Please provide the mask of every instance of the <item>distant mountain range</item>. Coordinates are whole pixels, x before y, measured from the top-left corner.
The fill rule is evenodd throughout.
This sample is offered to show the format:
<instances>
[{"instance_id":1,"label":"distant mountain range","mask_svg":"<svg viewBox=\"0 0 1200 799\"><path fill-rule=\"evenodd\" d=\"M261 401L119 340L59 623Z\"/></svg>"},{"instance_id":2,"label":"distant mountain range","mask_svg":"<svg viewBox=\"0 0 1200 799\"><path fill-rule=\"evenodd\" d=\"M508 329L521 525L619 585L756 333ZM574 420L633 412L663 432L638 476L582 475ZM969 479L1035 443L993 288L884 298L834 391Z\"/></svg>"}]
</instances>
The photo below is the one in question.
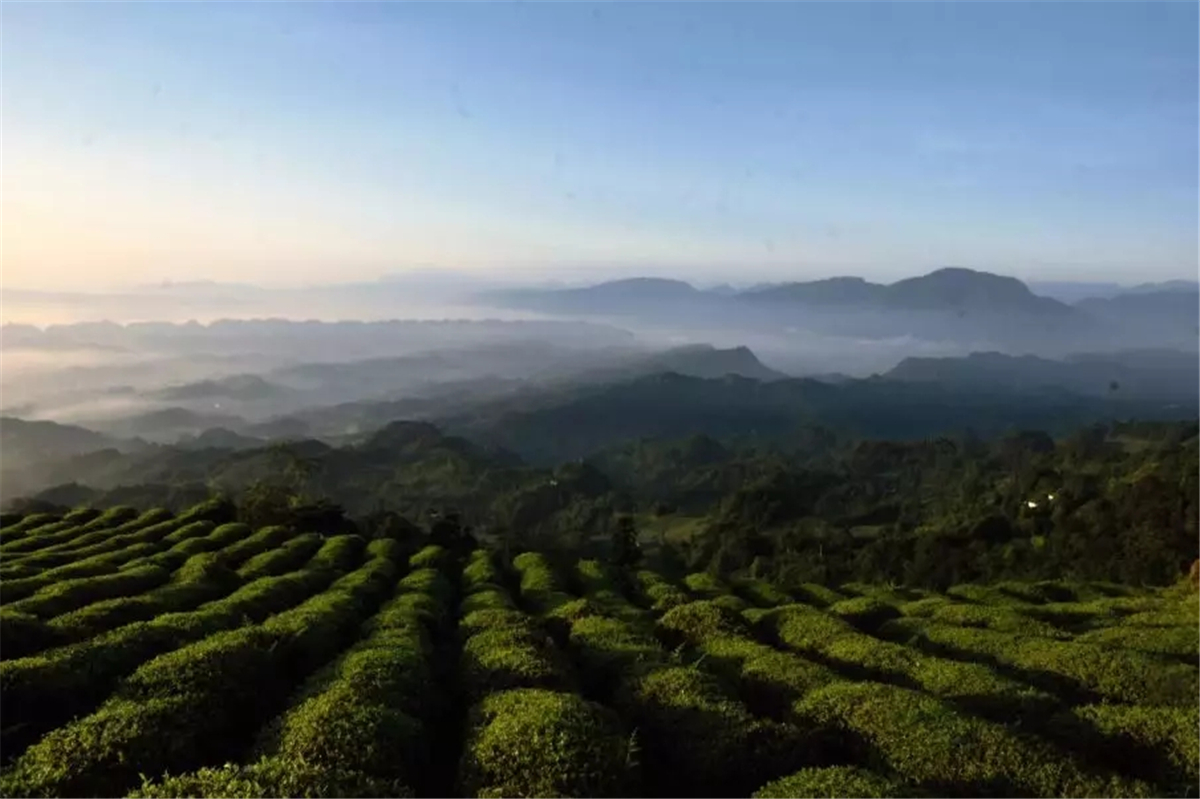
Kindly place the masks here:
<instances>
[{"instance_id":1,"label":"distant mountain range","mask_svg":"<svg viewBox=\"0 0 1200 799\"><path fill-rule=\"evenodd\" d=\"M1196 347L1200 321L1200 287L1184 281L1142 286L1069 302L1038 295L1018 279L969 269L947 268L888 284L873 283L858 277L841 277L805 282L790 282L737 291L724 287L702 291L683 281L652 278L625 279L582 288L511 290L486 294L488 302L552 313L594 317L635 318L647 324L755 329L793 327L829 335L880 339L907 336L934 341L966 341L977 347L988 343L1003 351L1058 356L1083 349L1123 349L1153 347Z\"/></svg>"},{"instance_id":2,"label":"distant mountain range","mask_svg":"<svg viewBox=\"0 0 1200 799\"><path fill-rule=\"evenodd\" d=\"M1115 354L1079 354L1060 361L1028 356L1010 356L999 353L976 353L964 358L908 358L884 375L888 379L910 382L935 383L944 386L1021 392L1066 391L1085 396L1156 400L1182 403L1195 402L1200 391L1200 361L1194 353L1156 350Z\"/></svg>"}]
</instances>

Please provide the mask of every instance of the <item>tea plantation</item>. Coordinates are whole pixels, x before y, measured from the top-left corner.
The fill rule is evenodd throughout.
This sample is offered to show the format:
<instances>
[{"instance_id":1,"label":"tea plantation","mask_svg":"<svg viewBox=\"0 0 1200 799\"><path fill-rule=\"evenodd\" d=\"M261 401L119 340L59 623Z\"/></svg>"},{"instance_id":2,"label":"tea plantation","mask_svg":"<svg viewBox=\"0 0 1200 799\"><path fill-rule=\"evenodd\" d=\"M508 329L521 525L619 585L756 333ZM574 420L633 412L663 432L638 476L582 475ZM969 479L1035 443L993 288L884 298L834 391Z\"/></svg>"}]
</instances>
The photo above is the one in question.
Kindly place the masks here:
<instances>
[{"instance_id":1,"label":"tea plantation","mask_svg":"<svg viewBox=\"0 0 1200 799\"><path fill-rule=\"evenodd\" d=\"M406 547L399 541L227 523L202 504L178 515L122 508L4 517L0 533L0 792L5 796L269 797L274 796L737 796L776 797L993 796L1196 796L1200 775L1197 597L1192 587L1144 590L1109 584L1051 582L956 586L942 593L861 584L789 586L695 574L676 580L658 573L528 551L509 557L482 548Z\"/></svg>"}]
</instances>

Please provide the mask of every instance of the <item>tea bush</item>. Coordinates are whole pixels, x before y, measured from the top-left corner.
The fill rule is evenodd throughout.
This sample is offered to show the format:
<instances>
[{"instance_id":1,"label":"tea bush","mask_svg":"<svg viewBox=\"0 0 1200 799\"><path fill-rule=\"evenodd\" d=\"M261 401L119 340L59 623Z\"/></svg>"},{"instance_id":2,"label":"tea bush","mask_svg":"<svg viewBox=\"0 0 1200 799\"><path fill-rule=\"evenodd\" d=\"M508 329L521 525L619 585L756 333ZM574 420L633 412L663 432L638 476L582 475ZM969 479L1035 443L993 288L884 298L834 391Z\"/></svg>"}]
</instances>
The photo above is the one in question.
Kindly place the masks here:
<instances>
[{"instance_id":1,"label":"tea bush","mask_svg":"<svg viewBox=\"0 0 1200 799\"><path fill-rule=\"evenodd\" d=\"M570 797L620 796L632 788L629 740L612 711L573 694L526 688L489 695L471 710L459 777L464 796L547 796Z\"/></svg>"},{"instance_id":2,"label":"tea bush","mask_svg":"<svg viewBox=\"0 0 1200 799\"><path fill-rule=\"evenodd\" d=\"M754 799L790 799L794 797L853 797L886 799L890 797L913 797L921 794L902 780L857 766L830 766L802 769L794 774L767 784L753 794Z\"/></svg>"}]
</instances>

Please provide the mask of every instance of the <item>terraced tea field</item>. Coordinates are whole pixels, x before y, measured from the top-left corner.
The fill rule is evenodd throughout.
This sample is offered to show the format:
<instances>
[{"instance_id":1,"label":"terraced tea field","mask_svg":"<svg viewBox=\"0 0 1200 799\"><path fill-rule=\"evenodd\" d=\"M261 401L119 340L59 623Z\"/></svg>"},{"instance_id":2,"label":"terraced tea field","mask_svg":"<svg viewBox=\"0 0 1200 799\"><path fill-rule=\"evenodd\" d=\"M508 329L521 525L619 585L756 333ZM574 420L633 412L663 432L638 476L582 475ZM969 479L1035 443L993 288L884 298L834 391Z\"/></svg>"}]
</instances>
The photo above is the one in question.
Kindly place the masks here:
<instances>
[{"instance_id":1,"label":"terraced tea field","mask_svg":"<svg viewBox=\"0 0 1200 799\"><path fill-rule=\"evenodd\" d=\"M4 518L0 534L0 790L11 796L1196 796L1199 778L1197 601L1194 592L1055 583L960 586L941 594L865 585L791 587L694 574L677 581L649 571L618 575L596 561L557 561L530 551L506 561L486 550L456 553L431 545L414 552L395 542L216 523L205 505L179 515L121 509Z\"/></svg>"}]
</instances>

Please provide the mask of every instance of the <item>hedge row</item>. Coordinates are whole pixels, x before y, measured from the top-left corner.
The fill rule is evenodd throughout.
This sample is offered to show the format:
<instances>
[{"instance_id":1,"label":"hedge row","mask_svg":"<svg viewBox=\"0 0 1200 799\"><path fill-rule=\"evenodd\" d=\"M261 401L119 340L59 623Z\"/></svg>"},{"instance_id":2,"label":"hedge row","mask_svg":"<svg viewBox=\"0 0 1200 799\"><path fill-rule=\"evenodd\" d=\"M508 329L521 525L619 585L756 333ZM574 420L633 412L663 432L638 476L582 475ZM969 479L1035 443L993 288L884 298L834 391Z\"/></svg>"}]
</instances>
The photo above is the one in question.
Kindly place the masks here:
<instances>
[{"instance_id":1,"label":"hedge row","mask_svg":"<svg viewBox=\"0 0 1200 799\"><path fill-rule=\"evenodd\" d=\"M250 531L246 525L226 524L214 527L212 521L203 520L187 523L166 537L162 542L171 544L169 548L126 563L121 568L122 570L136 567L140 565L153 565L172 570L178 570L192 557L199 554L225 549L241 541Z\"/></svg>"},{"instance_id":2,"label":"hedge row","mask_svg":"<svg viewBox=\"0 0 1200 799\"><path fill-rule=\"evenodd\" d=\"M474 608L460 623L460 632L465 638L461 660L463 684L468 697L475 703L468 714L468 733L459 767L459 786L465 796L609 796L625 794L633 785L630 743L614 713L569 691L575 686L568 662L546 633L529 617L513 609L504 594L489 581L497 576L486 564L490 558L477 552L469 559L470 576L463 577L468 599L484 595L487 601L471 603ZM543 556L525 552L512 562L520 576L522 598L532 605L551 611L570 602Z\"/></svg>"},{"instance_id":3,"label":"hedge row","mask_svg":"<svg viewBox=\"0 0 1200 799\"><path fill-rule=\"evenodd\" d=\"M230 568L235 569L249 559L260 554L274 550L295 536L295 531L285 526L268 526L254 532L223 551L221 558L223 564Z\"/></svg>"},{"instance_id":4,"label":"hedge row","mask_svg":"<svg viewBox=\"0 0 1200 799\"><path fill-rule=\"evenodd\" d=\"M75 610L89 604L107 599L141 593L161 585L170 579L170 572L157 566L144 566L106 575L65 580L43 587L31 596L5 605L9 610L45 619Z\"/></svg>"},{"instance_id":5,"label":"hedge row","mask_svg":"<svg viewBox=\"0 0 1200 799\"><path fill-rule=\"evenodd\" d=\"M522 796L587 797L627 795L634 782L632 775L631 742L612 711L575 694L542 689L524 688L490 694L472 708L468 718L468 732L459 771L459 784L464 796L493 797Z\"/></svg>"},{"instance_id":6,"label":"hedge row","mask_svg":"<svg viewBox=\"0 0 1200 799\"><path fill-rule=\"evenodd\" d=\"M986 715L1006 716L1014 714L1034 719L1059 709L1056 696L999 673L984 663L966 662L939 657L859 632L843 620L803 605L781 607L760 620L760 629L764 636L795 652L816 656L836 664L859 679L874 679L908 685ZM900 620L884 624L885 630Z\"/></svg>"},{"instance_id":7,"label":"hedge row","mask_svg":"<svg viewBox=\"0 0 1200 799\"><path fill-rule=\"evenodd\" d=\"M1075 639L1077 643L1132 650L1153 654L1174 656L1195 664L1200 656L1200 626L1193 623L1185 626L1170 626L1154 627L1131 625L1121 625L1098 629L1079 636Z\"/></svg>"},{"instance_id":8,"label":"hedge row","mask_svg":"<svg viewBox=\"0 0 1200 799\"><path fill-rule=\"evenodd\" d=\"M146 662L121 683L113 697L92 714L59 727L25 752L1 781L6 795L62 796L120 795L139 783L141 774L189 771L233 758L248 742L248 734L269 718L299 679L333 654L369 613L394 580L396 565L385 558L376 558L336 582L323 593L256 626L221 632Z\"/></svg>"},{"instance_id":9,"label":"hedge row","mask_svg":"<svg viewBox=\"0 0 1200 799\"><path fill-rule=\"evenodd\" d=\"M258 749L287 762L304 762L333 773L358 775L359 780L388 786L398 795L410 795L410 786L427 765L425 725L438 708L431 698L434 692L432 649L425 621L418 605L405 600L409 597L422 597L434 603L439 613L446 613L444 577L428 592L406 592L402 580L398 595L361 628L362 639L326 668L312 676L290 708L262 737ZM430 563L430 558L413 556L409 565Z\"/></svg>"},{"instance_id":10,"label":"hedge row","mask_svg":"<svg viewBox=\"0 0 1200 799\"><path fill-rule=\"evenodd\" d=\"M121 626L155 618L164 614L187 611L229 594L241 585L241 579L224 564L220 551L193 555L172 575L169 583L137 596L116 598L93 603L72 612L55 617L47 625L65 641L82 641Z\"/></svg>"},{"instance_id":11,"label":"hedge row","mask_svg":"<svg viewBox=\"0 0 1200 799\"><path fill-rule=\"evenodd\" d=\"M460 623L460 633L464 638L460 663L461 683L464 694L470 702L476 702L490 694L514 688L543 688L568 690L574 687L574 681L567 661L547 634L530 617L516 610L497 608L484 608L464 616Z\"/></svg>"},{"instance_id":12,"label":"hedge row","mask_svg":"<svg viewBox=\"0 0 1200 799\"><path fill-rule=\"evenodd\" d=\"M0 585L0 599L6 604L21 600L54 583L65 580L91 577L110 574L124 567L149 565L166 566L166 564L150 561L148 557L159 552L160 546L154 543L141 542L110 552L93 555L62 566L46 569L37 569L35 575L14 579L5 578ZM207 534L211 529L211 523L197 523L190 531L197 535ZM140 559L145 559L140 563L136 563Z\"/></svg>"},{"instance_id":13,"label":"hedge row","mask_svg":"<svg viewBox=\"0 0 1200 799\"><path fill-rule=\"evenodd\" d=\"M1119 771L1145 779L1159 787L1161 796L1186 796L1200 784L1200 707L1148 707L1114 704L1079 706L1054 718L1049 730L1055 740Z\"/></svg>"},{"instance_id":14,"label":"hedge row","mask_svg":"<svg viewBox=\"0 0 1200 799\"><path fill-rule=\"evenodd\" d=\"M336 799L342 797L412 797L392 781L372 779L358 772L348 772L278 757L266 757L250 765L229 764L219 767L209 767L185 774L166 777L158 782L144 778L142 786L126 796L150 799L176 799L180 797L242 797L246 799L275 799L279 797L304 797Z\"/></svg>"},{"instance_id":15,"label":"hedge row","mask_svg":"<svg viewBox=\"0 0 1200 799\"><path fill-rule=\"evenodd\" d=\"M223 599L207 603L195 611L165 614L152 620L126 625L87 641L52 650L34 656L0 662L0 701L4 710L4 738L1 747L7 757L18 753L41 733L94 708L112 691L116 683L148 660L218 632L257 622L295 605L327 587L335 576L326 569L307 569L276 577L265 577L245 585Z\"/></svg>"},{"instance_id":16,"label":"hedge row","mask_svg":"<svg viewBox=\"0 0 1200 799\"><path fill-rule=\"evenodd\" d=\"M316 533L305 533L291 539L278 548L255 555L244 561L236 571L239 577L248 581L267 576L273 576L286 573L302 566L310 561L324 543L320 535Z\"/></svg>"},{"instance_id":17,"label":"hedge row","mask_svg":"<svg viewBox=\"0 0 1200 799\"><path fill-rule=\"evenodd\" d=\"M1113 776L1093 774L1040 739L1013 732L1002 725L959 713L949 704L923 693L880 683L842 681L813 692L792 707L797 723L827 730L833 735L840 735L850 757L876 769L893 772L938 796L1152 796L1154 790L1145 783Z\"/></svg>"},{"instance_id":18,"label":"hedge row","mask_svg":"<svg viewBox=\"0 0 1200 799\"><path fill-rule=\"evenodd\" d=\"M15 564L6 567L0 577L6 585L13 584L17 591L25 581L41 582L49 571L78 569L74 576L86 576L111 572L123 565L163 550L165 535L179 528L180 523L173 519L135 532L116 537L110 541L92 545L78 551L58 552L30 555ZM88 567L97 563L105 564L105 570Z\"/></svg>"},{"instance_id":19,"label":"hedge row","mask_svg":"<svg viewBox=\"0 0 1200 799\"><path fill-rule=\"evenodd\" d=\"M658 633L670 646L687 645L701 656L703 663L732 689L737 691L752 710L759 714L779 718L790 704L808 692L837 679L836 673L824 666L794 655L780 652L755 640L749 627L739 615L711 601L698 601L677 608L664 615L658 622Z\"/></svg>"},{"instance_id":20,"label":"hedge row","mask_svg":"<svg viewBox=\"0 0 1200 799\"><path fill-rule=\"evenodd\" d=\"M570 628L567 645L592 692L614 706L628 729L636 730L636 741L642 752L644 792L656 795L714 796L745 795L768 779L784 775L809 762L808 740L798 730L775 722L756 719L711 677L694 668L680 667L654 636L651 618L607 591L593 568L584 561L580 584L592 587ZM652 587L663 584L643 578L638 583Z\"/></svg>"},{"instance_id":21,"label":"hedge row","mask_svg":"<svg viewBox=\"0 0 1200 799\"><path fill-rule=\"evenodd\" d=\"M109 544L114 538L119 540L116 548L130 542L122 537L151 526L160 531L165 523L173 523L177 526L183 523L163 508L155 508L134 516L114 525L114 521L124 514L114 514L111 520L105 520L103 516L83 525L47 536L33 535L9 545L1 554L5 557L20 555L22 564L27 558L37 557L40 564L44 558L52 556L56 559L83 550L86 555L96 554L88 548Z\"/></svg>"},{"instance_id":22,"label":"hedge row","mask_svg":"<svg viewBox=\"0 0 1200 799\"><path fill-rule=\"evenodd\" d=\"M889 637L908 641L910 645L929 652L969 660L987 660L1020 670L1032 682L1074 700L1096 697L1133 704L1186 706L1195 703L1198 690L1198 670L1194 667L1145 653L1071 641L1061 641L1003 633L990 630L949 626L916 619L899 619L886 624L883 631Z\"/></svg>"},{"instance_id":23,"label":"hedge row","mask_svg":"<svg viewBox=\"0 0 1200 799\"><path fill-rule=\"evenodd\" d=\"M747 578L732 581L731 586L739 596L759 608L771 608L792 603L795 601L789 594L773 584L764 580Z\"/></svg>"},{"instance_id":24,"label":"hedge row","mask_svg":"<svg viewBox=\"0 0 1200 799\"><path fill-rule=\"evenodd\" d=\"M673 608L687 603L691 600L687 593L654 572L646 570L640 570L634 575L637 590L644 602L656 613L663 613Z\"/></svg>"},{"instance_id":25,"label":"hedge row","mask_svg":"<svg viewBox=\"0 0 1200 799\"><path fill-rule=\"evenodd\" d=\"M39 527L60 521L63 517L58 514L50 513L35 513L20 516L14 520L11 514L5 514L4 518L10 521L0 528L0 553L7 552L5 545L27 535Z\"/></svg>"},{"instance_id":26,"label":"hedge row","mask_svg":"<svg viewBox=\"0 0 1200 799\"><path fill-rule=\"evenodd\" d=\"M767 784L753 794L753 799L790 799L794 797L850 797L882 799L919 796L920 792L899 778L856 766L827 766L802 769L794 774Z\"/></svg>"},{"instance_id":27,"label":"hedge row","mask_svg":"<svg viewBox=\"0 0 1200 799\"><path fill-rule=\"evenodd\" d=\"M10 560L19 557L26 552L34 550L41 546L50 546L61 541L67 541L80 534L79 530L80 524L69 520L58 518L53 519L30 530L23 536L21 541L10 541L0 546L0 555Z\"/></svg>"},{"instance_id":28,"label":"hedge row","mask_svg":"<svg viewBox=\"0 0 1200 799\"><path fill-rule=\"evenodd\" d=\"M545 613L562 604L571 601L572 597L565 592L564 585L559 581L545 556L535 552L527 552L517 555L512 562L513 569L518 573L520 595L525 602L539 613Z\"/></svg>"}]
</instances>

